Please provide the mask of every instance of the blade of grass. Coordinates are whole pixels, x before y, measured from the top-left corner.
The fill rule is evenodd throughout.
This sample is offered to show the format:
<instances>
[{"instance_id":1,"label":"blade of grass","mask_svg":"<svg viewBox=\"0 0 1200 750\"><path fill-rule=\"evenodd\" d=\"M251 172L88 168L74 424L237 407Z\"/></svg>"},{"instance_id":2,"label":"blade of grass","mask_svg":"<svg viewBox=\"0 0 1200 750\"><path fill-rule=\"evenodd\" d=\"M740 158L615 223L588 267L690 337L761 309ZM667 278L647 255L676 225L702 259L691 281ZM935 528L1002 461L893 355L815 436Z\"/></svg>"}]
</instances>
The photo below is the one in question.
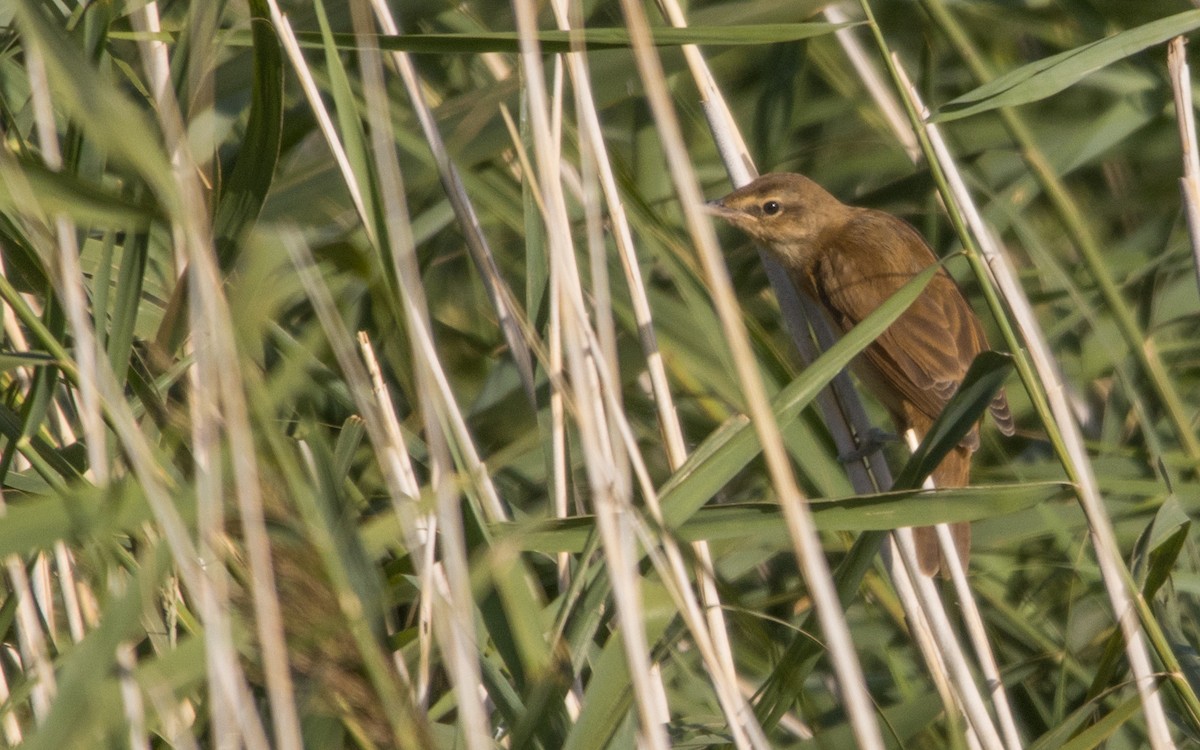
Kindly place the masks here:
<instances>
[{"instance_id":1,"label":"blade of grass","mask_svg":"<svg viewBox=\"0 0 1200 750\"><path fill-rule=\"evenodd\" d=\"M215 245L222 267L227 268L233 262L240 236L257 218L274 179L282 140L284 98L283 85L283 64L278 37L270 24L270 10L265 0L250 0L251 30L254 52L251 103L244 137L228 178L224 181L212 222Z\"/></svg>"},{"instance_id":2,"label":"blade of grass","mask_svg":"<svg viewBox=\"0 0 1200 750\"><path fill-rule=\"evenodd\" d=\"M685 45L730 46L761 45L797 41L834 32L845 25L821 23L773 23L747 25L697 26L684 29L656 28L652 30L652 43L662 48ZM402 52L414 54L460 54L515 53L520 51L522 35L518 32L443 33L386 33L373 36L373 46L383 51ZM565 53L578 45L593 51L628 48L633 46L627 28L614 27L567 31L539 30L533 35L544 55ZM332 36L339 49L359 49L359 41L351 34L339 33ZM323 45L319 33L300 31L295 34L303 46L317 48ZM137 33L116 31L111 36L117 39L139 39ZM249 44L244 34L233 34L230 43Z\"/></svg>"},{"instance_id":3,"label":"blade of grass","mask_svg":"<svg viewBox=\"0 0 1200 750\"><path fill-rule=\"evenodd\" d=\"M998 108L1018 105L1043 99L1062 91L1089 74L1148 48L1200 27L1200 10L1191 10L1160 19L1016 68L943 105L930 122L945 122Z\"/></svg>"}]
</instances>

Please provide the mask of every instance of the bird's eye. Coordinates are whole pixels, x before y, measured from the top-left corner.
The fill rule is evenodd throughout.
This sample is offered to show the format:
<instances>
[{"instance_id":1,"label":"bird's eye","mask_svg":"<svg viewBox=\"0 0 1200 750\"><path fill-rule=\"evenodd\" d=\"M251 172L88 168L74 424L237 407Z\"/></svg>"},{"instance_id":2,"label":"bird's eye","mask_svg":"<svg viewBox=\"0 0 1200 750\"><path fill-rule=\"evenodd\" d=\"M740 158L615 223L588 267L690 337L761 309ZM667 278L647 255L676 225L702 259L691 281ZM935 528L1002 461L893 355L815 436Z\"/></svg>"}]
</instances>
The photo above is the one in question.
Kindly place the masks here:
<instances>
[{"instance_id":1,"label":"bird's eye","mask_svg":"<svg viewBox=\"0 0 1200 750\"><path fill-rule=\"evenodd\" d=\"M781 206L777 201L772 200L765 202L762 206L762 210L764 214L770 216L779 213Z\"/></svg>"}]
</instances>

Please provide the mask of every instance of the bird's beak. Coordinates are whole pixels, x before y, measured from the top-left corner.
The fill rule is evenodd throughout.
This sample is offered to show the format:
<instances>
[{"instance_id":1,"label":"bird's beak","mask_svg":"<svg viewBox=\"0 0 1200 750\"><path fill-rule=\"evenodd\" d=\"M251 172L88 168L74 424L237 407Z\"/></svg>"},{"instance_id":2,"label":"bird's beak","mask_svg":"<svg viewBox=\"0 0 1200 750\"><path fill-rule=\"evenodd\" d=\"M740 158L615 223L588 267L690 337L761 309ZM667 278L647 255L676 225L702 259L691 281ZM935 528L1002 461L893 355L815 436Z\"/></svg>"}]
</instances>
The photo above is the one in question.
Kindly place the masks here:
<instances>
[{"instance_id":1,"label":"bird's beak","mask_svg":"<svg viewBox=\"0 0 1200 750\"><path fill-rule=\"evenodd\" d=\"M704 209L708 214L722 218L727 219L739 212L724 205L721 199L716 199L704 203Z\"/></svg>"}]
</instances>

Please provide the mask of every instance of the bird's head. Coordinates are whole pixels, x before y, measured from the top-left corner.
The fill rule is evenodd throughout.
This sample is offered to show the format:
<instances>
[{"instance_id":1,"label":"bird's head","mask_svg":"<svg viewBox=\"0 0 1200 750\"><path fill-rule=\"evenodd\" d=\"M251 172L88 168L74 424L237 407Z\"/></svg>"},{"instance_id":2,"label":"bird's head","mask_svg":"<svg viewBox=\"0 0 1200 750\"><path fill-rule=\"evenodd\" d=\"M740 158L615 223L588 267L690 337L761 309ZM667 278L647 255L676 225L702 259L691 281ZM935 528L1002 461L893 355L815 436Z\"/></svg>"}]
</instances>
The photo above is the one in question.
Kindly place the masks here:
<instances>
[{"instance_id":1,"label":"bird's head","mask_svg":"<svg viewBox=\"0 0 1200 750\"><path fill-rule=\"evenodd\" d=\"M852 210L810 179L798 174L786 173L771 173L760 176L750 183L719 199L707 203L708 212L725 220L777 255L785 262L793 265L802 264L813 248L817 235L841 222Z\"/></svg>"}]
</instances>

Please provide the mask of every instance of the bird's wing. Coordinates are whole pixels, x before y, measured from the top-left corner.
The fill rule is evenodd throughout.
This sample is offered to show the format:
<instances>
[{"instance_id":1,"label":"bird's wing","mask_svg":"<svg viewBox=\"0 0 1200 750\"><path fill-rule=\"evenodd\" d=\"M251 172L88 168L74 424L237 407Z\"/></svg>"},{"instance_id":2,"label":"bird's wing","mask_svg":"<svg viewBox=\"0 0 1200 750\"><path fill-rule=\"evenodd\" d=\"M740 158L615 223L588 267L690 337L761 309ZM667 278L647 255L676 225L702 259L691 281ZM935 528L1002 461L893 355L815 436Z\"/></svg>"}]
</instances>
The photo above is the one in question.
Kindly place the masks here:
<instances>
[{"instance_id":1,"label":"bird's wing","mask_svg":"<svg viewBox=\"0 0 1200 750\"><path fill-rule=\"evenodd\" d=\"M893 410L901 400L909 402L930 419L936 418L960 383L974 357L988 347L980 323L949 275L940 270L915 302L863 353L867 360L878 372L884 382L871 384L878 390L891 388L891 392L877 393ZM846 330L861 321L916 275L937 261L919 234L907 222L882 212L863 209L847 224L821 238L822 248L812 284L839 326Z\"/></svg>"}]
</instances>

